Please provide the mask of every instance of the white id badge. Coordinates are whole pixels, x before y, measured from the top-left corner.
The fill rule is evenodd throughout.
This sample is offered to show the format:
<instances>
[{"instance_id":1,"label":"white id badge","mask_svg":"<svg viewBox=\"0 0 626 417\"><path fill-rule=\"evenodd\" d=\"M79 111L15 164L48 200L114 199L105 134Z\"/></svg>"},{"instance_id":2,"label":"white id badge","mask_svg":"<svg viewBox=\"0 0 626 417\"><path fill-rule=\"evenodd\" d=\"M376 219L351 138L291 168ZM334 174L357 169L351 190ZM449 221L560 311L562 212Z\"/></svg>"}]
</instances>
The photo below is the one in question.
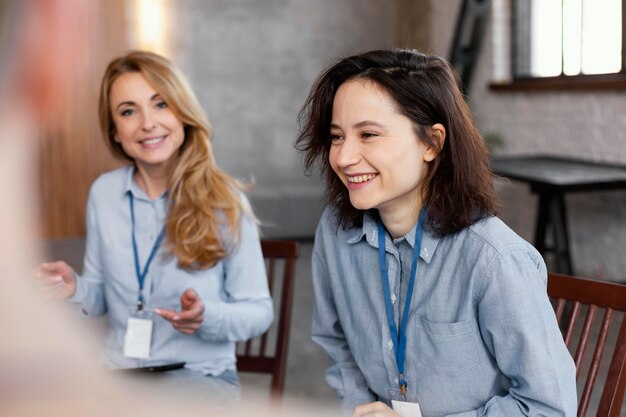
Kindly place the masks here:
<instances>
[{"instance_id":1,"label":"white id badge","mask_svg":"<svg viewBox=\"0 0 626 417\"><path fill-rule=\"evenodd\" d=\"M410 393L403 395L399 389L387 389L388 396L391 400L392 408L400 417L422 417L422 415L417 395Z\"/></svg>"},{"instance_id":2,"label":"white id badge","mask_svg":"<svg viewBox=\"0 0 626 417\"><path fill-rule=\"evenodd\" d=\"M418 403L413 403L395 400L391 400L393 410L402 417L422 417L421 409Z\"/></svg>"},{"instance_id":3,"label":"white id badge","mask_svg":"<svg viewBox=\"0 0 626 417\"><path fill-rule=\"evenodd\" d=\"M131 358L144 359L149 358L150 354L151 339L152 335L153 322L150 318L134 317L130 317L128 318L124 344L124 356Z\"/></svg>"}]
</instances>

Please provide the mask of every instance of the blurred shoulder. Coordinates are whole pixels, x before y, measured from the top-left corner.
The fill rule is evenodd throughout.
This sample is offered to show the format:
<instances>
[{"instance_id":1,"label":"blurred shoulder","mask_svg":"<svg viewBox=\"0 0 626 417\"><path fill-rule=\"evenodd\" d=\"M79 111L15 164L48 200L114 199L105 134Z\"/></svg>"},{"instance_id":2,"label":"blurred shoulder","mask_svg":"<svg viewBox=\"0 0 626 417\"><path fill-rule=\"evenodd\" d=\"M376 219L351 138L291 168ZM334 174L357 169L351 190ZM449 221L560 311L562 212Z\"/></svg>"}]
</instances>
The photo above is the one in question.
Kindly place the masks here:
<instances>
[{"instance_id":1,"label":"blurred shoulder","mask_svg":"<svg viewBox=\"0 0 626 417\"><path fill-rule=\"evenodd\" d=\"M122 194L129 189L133 169L134 169L132 165L128 165L104 173L98 176L94 181L91 186L89 194L89 199L98 199L96 200L106 199L118 194Z\"/></svg>"}]
</instances>

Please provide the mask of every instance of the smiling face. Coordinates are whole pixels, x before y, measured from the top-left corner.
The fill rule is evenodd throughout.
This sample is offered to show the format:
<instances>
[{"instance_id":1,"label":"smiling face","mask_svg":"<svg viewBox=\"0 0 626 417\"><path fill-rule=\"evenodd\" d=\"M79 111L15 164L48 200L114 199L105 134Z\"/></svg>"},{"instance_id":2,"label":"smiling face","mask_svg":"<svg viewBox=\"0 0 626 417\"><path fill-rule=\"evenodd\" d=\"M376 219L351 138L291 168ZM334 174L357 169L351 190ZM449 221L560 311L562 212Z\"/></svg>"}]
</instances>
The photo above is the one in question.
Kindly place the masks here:
<instances>
[{"instance_id":1,"label":"smiling face","mask_svg":"<svg viewBox=\"0 0 626 417\"><path fill-rule=\"evenodd\" d=\"M374 208L378 209L385 225L389 227L387 219L396 220L408 216L416 219L421 206L420 183L426 171L426 163L432 161L436 155L435 150L421 143L409 118L400 113L391 97L372 81L361 79L355 79L343 83L338 89L334 98L330 134L332 142L329 154L329 160L331 167L348 189L351 204L357 209L364 210Z\"/></svg>"},{"instance_id":2,"label":"smiling face","mask_svg":"<svg viewBox=\"0 0 626 417\"><path fill-rule=\"evenodd\" d=\"M115 128L114 140L120 143L126 154L133 159L140 169L161 170L168 172L175 162L178 151L184 140L184 127L182 122L168 106L156 90L150 85L142 74L138 72L124 73L113 82L110 92L110 108Z\"/></svg>"}]
</instances>

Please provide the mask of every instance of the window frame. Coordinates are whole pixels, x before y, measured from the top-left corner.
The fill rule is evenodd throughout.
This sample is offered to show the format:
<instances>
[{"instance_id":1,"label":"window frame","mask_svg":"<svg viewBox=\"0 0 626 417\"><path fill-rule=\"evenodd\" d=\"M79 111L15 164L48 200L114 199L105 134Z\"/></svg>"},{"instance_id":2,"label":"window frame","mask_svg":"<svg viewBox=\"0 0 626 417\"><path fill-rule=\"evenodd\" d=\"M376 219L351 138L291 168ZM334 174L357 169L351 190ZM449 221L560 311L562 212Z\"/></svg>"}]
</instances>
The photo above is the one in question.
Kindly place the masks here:
<instances>
[{"instance_id":1,"label":"window frame","mask_svg":"<svg viewBox=\"0 0 626 417\"><path fill-rule=\"evenodd\" d=\"M621 70L615 73L593 74L562 75L548 77L516 76L512 64L511 73L511 80L504 82L492 82L489 87L493 91L547 91L551 90L564 91L584 91L607 90L626 90L626 0L622 0L621 27ZM515 45L516 39L516 20L513 3L519 0L513 0L511 4L510 40L511 44L511 63L514 64L516 59Z\"/></svg>"}]
</instances>

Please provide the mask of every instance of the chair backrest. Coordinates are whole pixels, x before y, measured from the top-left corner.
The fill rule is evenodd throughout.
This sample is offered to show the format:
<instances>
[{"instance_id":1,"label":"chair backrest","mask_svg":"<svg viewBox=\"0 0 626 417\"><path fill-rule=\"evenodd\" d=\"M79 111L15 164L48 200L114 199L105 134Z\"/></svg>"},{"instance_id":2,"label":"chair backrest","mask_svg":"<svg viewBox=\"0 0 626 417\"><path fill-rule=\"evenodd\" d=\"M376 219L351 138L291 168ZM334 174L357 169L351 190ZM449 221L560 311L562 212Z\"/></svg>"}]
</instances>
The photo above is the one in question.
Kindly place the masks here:
<instances>
[{"instance_id":1,"label":"chair backrest","mask_svg":"<svg viewBox=\"0 0 626 417\"><path fill-rule=\"evenodd\" d=\"M566 344L572 353L576 366L576 376L579 389L579 402L578 417L585 417L591 403L598 402L596 417L620 417L626 385L626 313L626 285L591 280L575 277L550 273L548 277L548 294L553 301L556 314ZM587 350L588 345L596 341L593 350ZM612 354L603 355L606 351L610 351L613 345ZM595 384L603 379L605 383Z\"/></svg>"},{"instance_id":2,"label":"chair backrest","mask_svg":"<svg viewBox=\"0 0 626 417\"><path fill-rule=\"evenodd\" d=\"M241 372L268 373L272 375L271 382L271 394L273 401L282 398L287 360L295 274L295 264L299 255L300 247L299 242L287 240L270 240L264 239L260 241L265 260L269 286L275 306L275 317L274 324L262 335L243 343L239 343L237 347L237 368Z\"/></svg>"}]
</instances>

